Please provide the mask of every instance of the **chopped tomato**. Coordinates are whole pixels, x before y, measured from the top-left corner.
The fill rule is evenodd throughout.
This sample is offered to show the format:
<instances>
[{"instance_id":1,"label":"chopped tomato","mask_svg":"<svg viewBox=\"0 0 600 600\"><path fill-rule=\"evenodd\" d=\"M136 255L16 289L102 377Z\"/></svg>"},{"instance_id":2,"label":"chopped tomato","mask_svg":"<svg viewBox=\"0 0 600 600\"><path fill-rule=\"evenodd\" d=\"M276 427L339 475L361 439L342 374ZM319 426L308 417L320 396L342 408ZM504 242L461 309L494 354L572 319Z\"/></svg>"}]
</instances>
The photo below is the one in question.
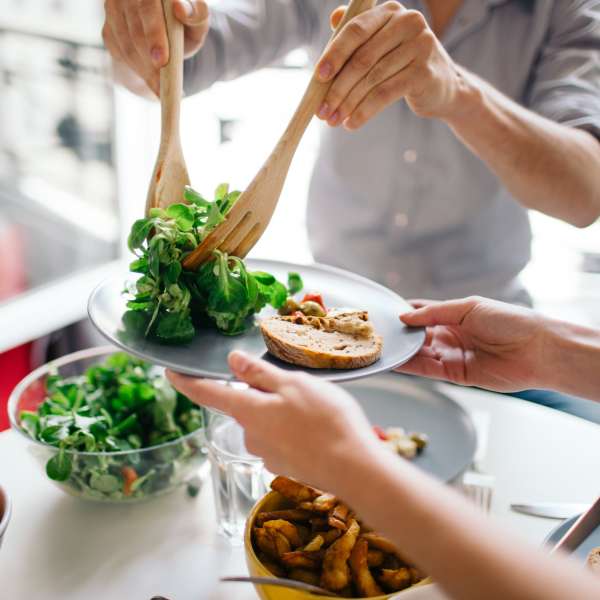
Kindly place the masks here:
<instances>
[{"instance_id":1,"label":"chopped tomato","mask_svg":"<svg viewBox=\"0 0 600 600\"><path fill-rule=\"evenodd\" d=\"M377 426L373 426L373 430L380 440L385 441L387 441L389 438L385 431L381 427Z\"/></svg>"},{"instance_id":2,"label":"chopped tomato","mask_svg":"<svg viewBox=\"0 0 600 600\"><path fill-rule=\"evenodd\" d=\"M302 301L302 302L306 302L310 301L318 303L323 309L326 313L327 311L321 294L317 293L307 293L304 297Z\"/></svg>"},{"instance_id":3,"label":"chopped tomato","mask_svg":"<svg viewBox=\"0 0 600 600\"><path fill-rule=\"evenodd\" d=\"M127 466L122 466L121 472L124 481L123 488L123 492L125 496L130 496L132 493L132 485L138 477L137 473L133 467Z\"/></svg>"}]
</instances>

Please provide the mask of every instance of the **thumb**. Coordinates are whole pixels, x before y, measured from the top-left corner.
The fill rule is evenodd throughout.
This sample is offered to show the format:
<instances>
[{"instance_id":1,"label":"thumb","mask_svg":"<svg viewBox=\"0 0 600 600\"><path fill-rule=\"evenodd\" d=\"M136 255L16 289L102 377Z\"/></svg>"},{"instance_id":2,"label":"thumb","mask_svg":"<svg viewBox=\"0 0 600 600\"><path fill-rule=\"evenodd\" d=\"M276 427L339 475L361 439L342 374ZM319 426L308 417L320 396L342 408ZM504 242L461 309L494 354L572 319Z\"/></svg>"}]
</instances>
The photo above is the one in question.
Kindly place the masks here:
<instances>
[{"instance_id":1,"label":"thumb","mask_svg":"<svg viewBox=\"0 0 600 600\"><path fill-rule=\"evenodd\" d=\"M330 23L332 30L336 29L344 16L347 8L346 6L340 6L333 11L330 16Z\"/></svg>"},{"instance_id":2,"label":"thumb","mask_svg":"<svg viewBox=\"0 0 600 600\"><path fill-rule=\"evenodd\" d=\"M276 392L288 379L288 374L284 371L274 366L263 360L255 358L241 351L233 351L229 356L229 365L232 372L237 379L246 383L251 387L266 392Z\"/></svg>"},{"instance_id":3,"label":"thumb","mask_svg":"<svg viewBox=\"0 0 600 600\"><path fill-rule=\"evenodd\" d=\"M470 312L479 304L479 299L474 297L430 304L399 316L401 321L407 325L417 327L441 325L461 325Z\"/></svg>"}]
</instances>

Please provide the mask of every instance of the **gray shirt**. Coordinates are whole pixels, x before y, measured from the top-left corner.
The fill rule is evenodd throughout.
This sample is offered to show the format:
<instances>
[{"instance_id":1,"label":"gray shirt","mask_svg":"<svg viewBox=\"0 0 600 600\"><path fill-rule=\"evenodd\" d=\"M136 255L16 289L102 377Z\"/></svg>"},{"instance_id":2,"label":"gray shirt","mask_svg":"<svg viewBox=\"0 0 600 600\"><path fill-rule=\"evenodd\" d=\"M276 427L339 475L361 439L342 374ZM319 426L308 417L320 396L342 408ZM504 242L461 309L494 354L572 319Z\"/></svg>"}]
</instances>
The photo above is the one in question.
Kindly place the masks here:
<instances>
[{"instance_id":1,"label":"gray shirt","mask_svg":"<svg viewBox=\"0 0 600 600\"><path fill-rule=\"evenodd\" d=\"M311 246L316 260L352 270L388 285L407 297L446 298L477 294L513 301L528 301L517 276L529 260L531 236L527 211L514 200L493 173L458 140L443 122L415 117L404 102L397 102L355 133L324 127L319 158L312 180L307 219ZM441 41L455 61L490 82L510 98L555 121L586 129L600 138L600 0L466 0ZM219 80L227 80L274 62L296 47L307 46L316 58L329 39L329 13L341 3L337 0L221 0L214 9L211 29L204 50L185 62L185 92L193 93ZM428 13L424 0L405 0L404 5Z\"/></svg>"}]
</instances>

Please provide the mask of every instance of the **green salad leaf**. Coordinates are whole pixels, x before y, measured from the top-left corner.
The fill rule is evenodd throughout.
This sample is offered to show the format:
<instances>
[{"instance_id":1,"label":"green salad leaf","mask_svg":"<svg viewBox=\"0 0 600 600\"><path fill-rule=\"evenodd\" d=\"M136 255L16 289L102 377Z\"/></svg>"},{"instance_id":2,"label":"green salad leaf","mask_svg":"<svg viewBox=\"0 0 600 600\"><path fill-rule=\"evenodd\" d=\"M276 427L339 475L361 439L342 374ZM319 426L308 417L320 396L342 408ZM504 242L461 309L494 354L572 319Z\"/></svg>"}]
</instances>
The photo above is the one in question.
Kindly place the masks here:
<instances>
[{"instance_id":1,"label":"green salad leaf","mask_svg":"<svg viewBox=\"0 0 600 600\"><path fill-rule=\"evenodd\" d=\"M36 411L20 411L19 420L22 429L32 438L55 447L59 450L46 462L46 473L51 480L67 482L82 495L94 498L105 497L116 498L130 496L140 497L169 487L178 470L182 470L182 465L176 465L196 452L199 457L203 456L200 448L194 449L190 442L161 447L166 442L172 442L204 427L204 411L178 392L147 363L123 353L117 353L108 357L104 363L91 366L82 375L74 377L49 376L46 381L46 396ZM147 453L110 454L117 452L144 449L152 446L160 447ZM103 454L82 455L81 452Z\"/></svg>"},{"instance_id":2,"label":"green salad leaf","mask_svg":"<svg viewBox=\"0 0 600 600\"><path fill-rule=\"evenodd\" d=\"M174 204L165 209L152 209L148 218L138 220L132 226L128 241L129 249L138 256L130 265L130 271L143 275L137 280L123 320L126 330L135 335L152 338L164 344L185 344L193 339L197 328L212 323L225 335L240 335L251 326L251 317L269 304L277 310L286 302L288 296L299 292L304 285L298 273L289 273L288 288L269 273L248 271L242 259L215 250L213 259L205 263L195 272L185 271L181 263L189 253L194 250L213 229L223 222L240 195L238 191L230 191L228 184L222 184L216 189L213 201L209 201L190 187L186 188L184 196L185 204Z\"/></svg>"}]
</instances>

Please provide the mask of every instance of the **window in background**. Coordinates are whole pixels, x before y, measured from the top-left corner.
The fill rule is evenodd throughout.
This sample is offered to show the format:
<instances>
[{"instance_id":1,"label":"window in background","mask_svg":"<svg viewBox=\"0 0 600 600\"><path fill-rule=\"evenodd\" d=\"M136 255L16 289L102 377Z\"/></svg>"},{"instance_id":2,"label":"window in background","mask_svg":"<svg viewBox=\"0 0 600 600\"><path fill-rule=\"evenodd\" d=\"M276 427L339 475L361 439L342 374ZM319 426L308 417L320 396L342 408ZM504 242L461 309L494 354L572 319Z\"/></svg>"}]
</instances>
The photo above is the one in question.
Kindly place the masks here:
<instances>
[{"instance_id":1,"label":"window in background","mask_svg":"<svg viewBox=\"0 0 600 600\"><path fill-rule=\"evenodd\" d=\"M0 302L27 290L35 290L73 274L115 258L118 252L119 224L113 145L114 109L108 61L100 39L101 5L71 0L12 0L0 18L0 238L3 259L0 264L0 281L19 279L11 290L5 289Z\"/></svg>"}]
</instances>

